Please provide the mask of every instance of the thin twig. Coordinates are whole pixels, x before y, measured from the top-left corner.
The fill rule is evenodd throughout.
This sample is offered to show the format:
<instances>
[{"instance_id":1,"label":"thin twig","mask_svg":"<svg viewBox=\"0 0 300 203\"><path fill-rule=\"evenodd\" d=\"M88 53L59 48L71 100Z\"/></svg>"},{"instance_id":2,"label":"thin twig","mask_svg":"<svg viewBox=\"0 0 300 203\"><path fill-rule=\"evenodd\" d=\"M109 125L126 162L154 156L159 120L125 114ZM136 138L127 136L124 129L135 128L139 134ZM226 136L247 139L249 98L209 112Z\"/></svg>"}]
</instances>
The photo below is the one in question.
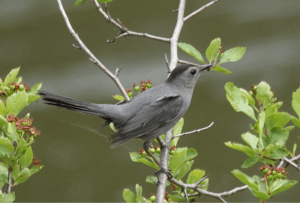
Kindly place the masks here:
<instances>
[{"instance_id":1,"label":"thin twig","mask_svg":"<svg viewBox=\"0 0 300 203\"><path fill-rule=\"evenodd\" d=\"M169 68L169 63L167 55L167 53L165 53L165 59L168 71L168 74L171 73L170 66Z\"/></svg>"},{"instance_id":2,"label":"thin twig","mask_svg":"<svg viewBox=\"0 0 300 203\"><path fill-rule=\"evenodd\" d=\"M182 60L178 60L178 63L192 65L198 67L202 67L202 65L193 63L191 62L186 61Z\"/></svg>"},{"instance_id":3,"label":"thin twig","mask_svg":"<svg viewBox=\"0 0 300 203\"><path fill-rule=\"evenodd\" d=\"M183 133L175 136L172 138L175 138L190 134L196 133L207 129L211 127L214 123L213 121L211 124L203 128L198 129L188 132Z\"/></svg>"},{"instance_id":4,"label":"thin twig","mask_svg":"<svg viewBox=\"0 0 300 203\"><path fill-rule=\"evenodd\" d=\"M141 33L128 30L118 19L119 22L115 21L110 15L108 12L107 3L105 9L107 11L104 11L100 4L99 4L97 0L94 0L94 3L100 13L106 18L109 23L111 23L119 29L120 31L114 38L113 40L108 40L109 43L113 42L119 38L121 37L128 36L135 36L148 38L154 40L170 43L170 39L168 38L161 37L145 33Z\"/></svg>"},{"instance_id":5,"label":"thin twig","mask_svg":"<svg viewBox=\"0 0 300 203\"><path fill-rule=\"evenodd\" d=\"M300 169L297 164L296 164L292 161L291 160L286 158L285 156L283 159L283 160L291 165L295 168L300 171Z\"/></svg>"},{"instance_id":6,"label":"thin twig","mask_svg":"<svg viewBox=\"0 0 300 203\"><path fill-rule=\"evenodd\" d=\"M209 3L203 6L190 14L188 16L184 17L184 22L188 20L205 9L214 4L220 1L221 0L214 0Z\"/></svg>"},{"instance_id":7,"label":"thin twig","mask_svg":"<svg viewBox=\"0 0 300 203\"><path fill-rule=\"evenodd\" d=\"M8 175L8 188L7 192L8 194L11 193L12 183L12 166L9 166Z\"/></svg>"},{"instance_id":8,"label":"thin twig","mask_svg":"<svg viewBox=\"0 0 300 203\"><path fill-rule=\"evenodd\" d=\"M127 94L118 77L112 73L99 61L85 45L81 40L78 35L73 28L63 7L61 0L57 0L58 5L60 10L62 14L66 24L71 34L76 40L81 48L83 50L87 53L92 61L103 71L112 79L120 90L124 97L126 101L129 101L130 99Z\"/></svg>"}]
</instances>

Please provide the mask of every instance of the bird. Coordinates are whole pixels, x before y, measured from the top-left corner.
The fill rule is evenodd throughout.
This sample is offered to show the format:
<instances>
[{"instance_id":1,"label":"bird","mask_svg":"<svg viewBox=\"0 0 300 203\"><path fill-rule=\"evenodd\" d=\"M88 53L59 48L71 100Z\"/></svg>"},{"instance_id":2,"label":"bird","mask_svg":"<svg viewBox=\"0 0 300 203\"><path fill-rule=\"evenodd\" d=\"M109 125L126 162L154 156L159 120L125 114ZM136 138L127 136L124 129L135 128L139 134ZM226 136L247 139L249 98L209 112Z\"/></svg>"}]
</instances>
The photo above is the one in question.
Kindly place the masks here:
<instances>
[{"instance_id":1,"label":"bird","mask_svg":"<svg viewBox=\"0 0 300 203\"><path fill-rule=\"evenodd\" d=\"M166 81L161 84L148 89L134 97L128 102L119 105L111 104L99 104L76 100L43 91L38 92L46 104L55 106L81 113L93 115L103 118L105 122L103 126L113 123L117 132L111 135L108 140L111 144L111 148L116 147L134 138L139 138L144 140L143 147L147 154L151 156L162 172L168 173L168 169L163 168L154 156L149 150L150 146L152 145L151 141L170 130L180 119L185 114L189 107L192 99L193 91L199 77L204 70L209 70L213 65L210 64L199 66L184 64L182 65L178 65L170 74Z\"/></svg>"}]
</instances>

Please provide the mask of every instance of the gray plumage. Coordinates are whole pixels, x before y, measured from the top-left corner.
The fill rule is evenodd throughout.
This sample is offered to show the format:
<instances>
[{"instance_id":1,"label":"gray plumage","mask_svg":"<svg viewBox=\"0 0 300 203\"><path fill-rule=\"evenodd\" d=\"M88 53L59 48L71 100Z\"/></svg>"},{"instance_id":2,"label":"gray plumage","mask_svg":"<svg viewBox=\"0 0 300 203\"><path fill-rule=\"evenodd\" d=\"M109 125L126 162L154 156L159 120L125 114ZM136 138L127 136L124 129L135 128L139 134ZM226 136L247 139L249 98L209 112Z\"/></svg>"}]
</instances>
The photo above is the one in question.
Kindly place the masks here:
<instances>
[{"instance_id":1,"label":"gray plumage","mask_svg":"<svg viewBox=\"0 0 300 203\"><path fill-rule=\"evenodd\" d=\"M145 140L144 147L147 152L151 142L151 140L165 133L174 126L185 113L189 107L195 85L202 71L211 67L213 65L206 65L201 68L188 65L180 65L175 68L165 82L157 86L151 88L134 97L132 100L127 103L118 105L108 104L96 104L72 99L56 95L42 91L39 92L39 94L47 104L64 108L72 111L99 116L100 117L106 120L106 124L112 122L117 130L117 133L113 134L109 139L112 148L120 145L134 138L140 138Z\"/></svg>"}]
</instances>

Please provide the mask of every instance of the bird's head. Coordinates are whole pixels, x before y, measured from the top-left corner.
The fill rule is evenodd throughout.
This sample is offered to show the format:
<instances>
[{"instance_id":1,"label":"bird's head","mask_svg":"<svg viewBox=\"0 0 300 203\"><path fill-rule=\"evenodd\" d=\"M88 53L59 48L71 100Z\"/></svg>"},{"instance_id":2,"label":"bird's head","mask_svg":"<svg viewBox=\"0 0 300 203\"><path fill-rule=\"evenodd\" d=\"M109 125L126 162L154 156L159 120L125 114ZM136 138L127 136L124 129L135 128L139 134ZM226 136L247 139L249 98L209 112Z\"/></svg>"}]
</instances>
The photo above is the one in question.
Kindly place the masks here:
<instances>
[{"instance_id":1,"label":"bird's head","mask_svg":"<svg viewBox=\"0 0 300 203\"><path fill-rule=\"evenodd\" d=\"M204 65L199 67L198 66L188 65L180 65L175 68L171 73L166 82L174 84L178 86L190 88L194 88L197 81L199 77L203 71L208 69L212 67L214 65L209 64L208 65Z\"/></svg>"}]
</instances>

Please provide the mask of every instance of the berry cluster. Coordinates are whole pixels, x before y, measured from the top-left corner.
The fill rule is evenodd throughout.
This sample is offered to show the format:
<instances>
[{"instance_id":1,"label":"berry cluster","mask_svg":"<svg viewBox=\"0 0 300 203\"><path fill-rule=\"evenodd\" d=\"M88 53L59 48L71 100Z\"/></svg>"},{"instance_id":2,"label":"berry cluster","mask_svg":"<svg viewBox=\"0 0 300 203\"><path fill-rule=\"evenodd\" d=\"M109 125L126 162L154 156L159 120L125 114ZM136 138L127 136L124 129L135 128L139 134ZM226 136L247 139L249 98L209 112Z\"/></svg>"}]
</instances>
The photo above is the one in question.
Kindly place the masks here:
<instances>
[{"instance_id":1,"label":"berry cluster","mask_svg":"<svg viewBox=\"0 0 300 203\"><path fill-rule=\"evenodd\" d=\"M156 153L160 154L161 150L158 146L153 146L155 147L150 147L149 150L151 153ZM140 151L138 152L140 156L145 157L147 156L147 154L145 150L141 149L142 150L138 150Z\"/></svg>"},{"instance_id":2,"label":"berry cluster","mask_svg":"<svg viewBox=\"0 0 300 203\"><path fill-rule=\"evenodd\" d=\"M27 132L35 138L39 136L40 136L40 131L39 131L34 127L31 126L33 122L33 118L29 118L29 115L25 116L24 118L20 118L16 117L13 115L8 115L6 118L8 122L15 124L17 131L18 134L22 135ZM32 138L28 140L28 141L32 141Z\"/></svg>"},{"instance_id":3,"label":"berry cluster","mask_svg":"<svg viewBox=\"0 0 300 203\"><path fill-rule=\"evenodd\" d=\"M170 156L171 154L172 156L177 149L177 145L176 147L175 145L171 147L170 150Z\"/></svg>"},{"instance_id":4,"label":"berry cluster","mask_svg":"<svg viewBox=\"0 0 300 203\"><path fill-rule=\"evenodd\" d=\"M152 87L152 81L150 80L144 81L144 80L140 82L140 85L136 83L133 84L133 90L138 93L140 93ZM125 89L126 92L129 97L132 98L133 94L132 90L130 89Z\"/></svg>"},{"instance_id":5,"label":"berry cluster","mask_svg":"<svg viewBox=\"0 0 300 203\"><path fill-rule=\"evenodd\" d=\"M156 197L155 194L151 194L149 195L149 199L151 202L155 202L156 201ZM168 195L169 195L168 192L165 192L164 198L165 200L165 202L171 201L171 200Z\"/></svg>"},{"instance_id":6,"label":"berry cluster","mask_svg":"<svg viewBox=\"0 0 300 203\"><path fill-rule=\"evenodd\" d=\"M16 92L25 90L27 92L31 90L31 88L29 86L22 82L16 83L17 82L12 82L7 86L1 87L0 92L0 96L5 97L7 97L11 95ZM3 79L2 80L4 83Z\"/></svg>"},{"instance_id":7,"label":"berry cluster","mask_svg":"<svg viewBox=\"0 0 300 203\"><path fill-rule=\"evenodd\" d=\"M260 170L265 174L264 177L265 180L272 180L281 179L285 179L288 173L286 172L284 167L276 168L271 167L267 165L264 165L260 167Z\"/></svg>"}]
</instances>

